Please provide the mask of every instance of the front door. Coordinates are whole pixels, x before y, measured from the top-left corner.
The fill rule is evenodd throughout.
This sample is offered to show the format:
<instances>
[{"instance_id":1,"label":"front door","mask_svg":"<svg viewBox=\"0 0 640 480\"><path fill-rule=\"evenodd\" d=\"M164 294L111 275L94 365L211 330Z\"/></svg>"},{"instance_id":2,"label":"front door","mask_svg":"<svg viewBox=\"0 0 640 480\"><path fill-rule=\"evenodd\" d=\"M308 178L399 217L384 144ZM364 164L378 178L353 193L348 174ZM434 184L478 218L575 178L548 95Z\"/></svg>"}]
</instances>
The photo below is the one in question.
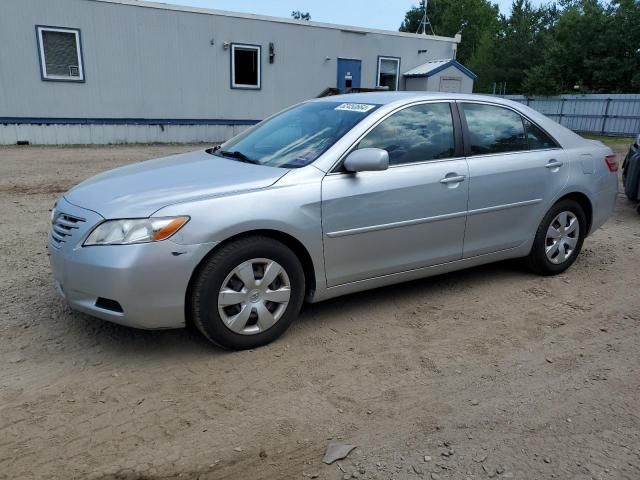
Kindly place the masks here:
<instances>
[{"instance_id":1,"label":"front door","mask_svg":"<svg viewBox=\"0 0 640 480\"><path fill-rule=\"evenodd\" d=\"M361 85L361 60L338 58L337 87L342 94L350 88L359 88Z\"/></svg>"},{"instance_id":2,"label":"front door","mask_svg":"<svg viewBox=\"0 0 640 480\"><path fill-rule=\"evenodd\" d=\"M500 106L475 103L464 103L463 108L469 133L470 155L467 159L469 167L469 210L465 235L464 254L466 258L516 247L531 239L538 228L538 223L554 198L558 195L567 182L569 174L567 153L563 150L542 130L514 111Z\"/></svg>"},{"instance_id":3,"label":"front door","mask_svg":"<svg viewBox=\"0 0 640 480\"><path fill-rule=\"evenodd\" d=\"M351 173L347 172L333 173L326 176L322 185L322 216L325 265L328 287L457 260L462 257L468 189L468 172L466 160L457 156L460 151L456 146L450 104L441 102L415 105L403 109L389 116L364 136L354 148L381 148L388 151L390 158L390 168L384 171Z\"/></svg>"}]
</instances>

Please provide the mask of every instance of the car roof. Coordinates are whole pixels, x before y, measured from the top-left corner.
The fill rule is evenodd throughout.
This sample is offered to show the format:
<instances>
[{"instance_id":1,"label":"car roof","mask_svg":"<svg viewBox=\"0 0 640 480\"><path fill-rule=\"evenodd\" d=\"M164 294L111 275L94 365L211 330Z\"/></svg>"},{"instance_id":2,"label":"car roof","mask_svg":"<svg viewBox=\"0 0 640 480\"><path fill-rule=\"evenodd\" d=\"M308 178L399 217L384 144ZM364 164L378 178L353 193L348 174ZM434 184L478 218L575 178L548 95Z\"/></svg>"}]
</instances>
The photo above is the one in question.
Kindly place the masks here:
<instances>
[{"instance_id":1,"label":"car roof","mask_svg":"<svg viewBox=\"0 0 640 480\"><path fill-rule=\"evenodd\" d=\"M521 103L495 96L489 95L436 92L379 91L375 92L355 93L324 97L311 100L313 102L336 102L373 104L395 108L418 101L438 100L449 101L475 101L503 105L521 113L548 132L565 148L576 146L584 144L584 139L572 131L540 113Z\"/></svg>"},{"instance_id":2,"label":"car roof","mask_svg":"<svg viewBox=\"0 0 640 480\"><path fill-rule=\"evenodd\" d=\"M488 95L466 94L439 92L385 91L376 92L354 93L323 97L312 101L363 103L368 103L382 105L399 102L400 103L404 102L408 103L421 100L465 100L482 101L509 105L513 105L514 102L497 97Z\"/></svg>"}]
</instances>

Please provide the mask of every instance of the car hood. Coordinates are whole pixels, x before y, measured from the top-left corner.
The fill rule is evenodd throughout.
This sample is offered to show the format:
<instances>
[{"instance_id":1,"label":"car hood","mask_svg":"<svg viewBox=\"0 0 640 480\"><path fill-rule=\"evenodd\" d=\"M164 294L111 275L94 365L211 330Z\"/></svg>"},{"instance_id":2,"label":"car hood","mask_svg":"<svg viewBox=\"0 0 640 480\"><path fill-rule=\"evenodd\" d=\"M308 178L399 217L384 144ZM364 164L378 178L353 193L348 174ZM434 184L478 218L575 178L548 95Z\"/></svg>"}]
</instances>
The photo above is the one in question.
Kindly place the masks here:
<instances>
[{"instance_id":1,"label":"car hood","mask_svg":"<svg viewBox=\"0 0 640 480\"><path fill-rule=\"evenodd\" d=\"M148 217L163 206L209 197L269 187L289 171L285 169L250 164L209 154L204 150L146 161L122 167L99 174L86 180L64 194L67 201L80 207L95 211L107 219L116 218Z\"/></svg>"}]
</instances>

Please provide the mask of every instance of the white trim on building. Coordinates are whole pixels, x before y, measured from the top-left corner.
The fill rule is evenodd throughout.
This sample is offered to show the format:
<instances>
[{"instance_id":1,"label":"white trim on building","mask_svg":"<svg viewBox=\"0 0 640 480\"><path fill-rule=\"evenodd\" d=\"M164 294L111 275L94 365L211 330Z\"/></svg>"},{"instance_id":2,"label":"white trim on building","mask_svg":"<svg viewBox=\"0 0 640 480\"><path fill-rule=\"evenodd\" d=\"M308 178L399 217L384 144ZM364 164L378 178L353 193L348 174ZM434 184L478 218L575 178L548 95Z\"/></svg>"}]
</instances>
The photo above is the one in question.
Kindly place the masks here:
<instances>
[{"instance_id":1,"label":"white trim on building","mask_svg":"<svg viewBox=\"0 0 640 480\"><path fill-rule=\"evenodd\" d=\"M242 44L238 43L233 43L231 46L231 87L237 89L255 89L259 90L261 87L261 46L257 45ZM237 74L236 70L238 57L236 55L236 51L249 52L253 52L250 68L256 70L256 81L251 83L237 81Z\"/></svg>"},{"instance_id":2,"label":"white trim on building","mask_svg":"<svg viewBox=\"0 0 640 480\"><path fill-rule=\"evenodd\" d=\"M376 78L377 76L376 87L382 87L384 86L380 75L384 73L388 74L390 72L383 72L383 62L391 63L395 63L395 69L394 73L395 79L395 84L393 90L398 91L400 83L400 65L401 59L397 57L379 56L378 59L377 73Z\"/></svg>"},{"instance_id":3,"label":"white trim on building","mask_svg":"<svg viewBox=\"0 0 640 480\"><path fill-rule=\"evenodd\" d=\"M75 28L52 27L39 25L36 26L41 72L43 80L67 81L84 82L84 71L80 35L80 30ZM45 43L44 38L47 33L54 33L74 36L75 52L75 64L71 63L62 65L53 65L49 56L52 56L57 52L51 51L52 47ZM49 72L50 67L63 67L68 72L65 74Z\"/></svg>"}]
</instances>

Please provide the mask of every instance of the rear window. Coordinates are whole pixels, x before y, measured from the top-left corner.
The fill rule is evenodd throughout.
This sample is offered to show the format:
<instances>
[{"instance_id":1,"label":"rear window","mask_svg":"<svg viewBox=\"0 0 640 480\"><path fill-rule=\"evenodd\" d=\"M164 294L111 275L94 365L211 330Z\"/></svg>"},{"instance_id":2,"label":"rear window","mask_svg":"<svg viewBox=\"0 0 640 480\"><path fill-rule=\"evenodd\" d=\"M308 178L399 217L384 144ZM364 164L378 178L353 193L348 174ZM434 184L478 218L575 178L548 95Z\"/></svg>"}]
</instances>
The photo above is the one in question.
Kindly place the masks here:
<instances>
[{"instance_id":1,"label":"rear window","mask_svg":"<svg viewBox=\"0 0 640 480\"><path fill-rule=\"evenodd\" d=\"M548 135L538 127L536 125L525 119L524 122L527 135L528 146L530 150L546 149L557 148L557 143Z\"/></svg>"},{"instance_id":2,"label":"rear window","mask_svg":"<svg viewBox=\"0 0 640 480\"><path fill-rule=\"evenodd\" d=\"M465 103L463 108L469 132L472 155L480 155L528 150L522 116L509 109L490 105Z\"/></svg>"}]
</instances>

